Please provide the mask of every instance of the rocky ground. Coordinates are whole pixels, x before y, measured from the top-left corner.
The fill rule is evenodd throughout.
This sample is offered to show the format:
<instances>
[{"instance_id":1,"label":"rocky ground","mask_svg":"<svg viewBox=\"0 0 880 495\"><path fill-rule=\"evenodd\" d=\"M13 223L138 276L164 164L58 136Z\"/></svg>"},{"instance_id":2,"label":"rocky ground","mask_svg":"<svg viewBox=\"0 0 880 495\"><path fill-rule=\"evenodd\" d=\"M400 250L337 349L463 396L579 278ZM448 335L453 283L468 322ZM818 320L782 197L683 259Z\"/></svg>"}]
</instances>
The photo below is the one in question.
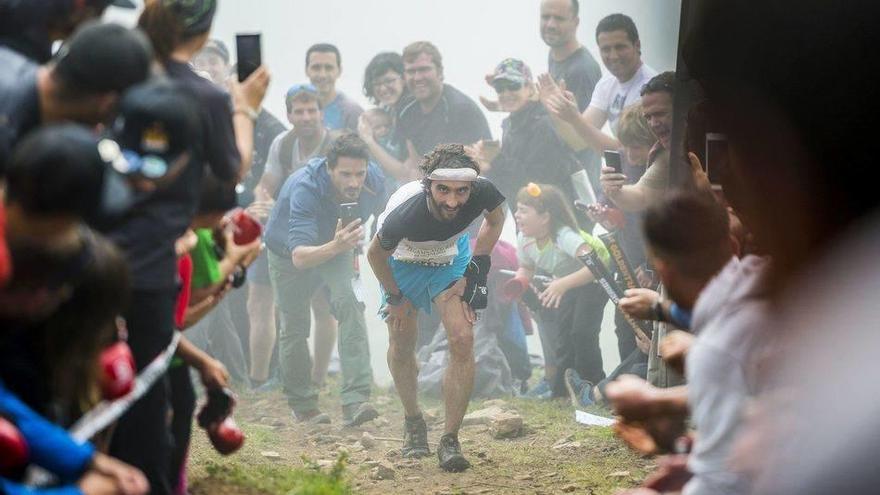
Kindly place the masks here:
<instances>
[{"instance_id":1,"label":"rocky ground","mask_svg":"<svg viewBox=\"0 0 880 495\"><path fill-rule=\"evenodd\" d=\"M581 426L574 422L574 409L565 401L540 402L518 399L473 402L460 435L463 449L474 467L462 474L445 473L438 468L436 457L417 460L401 459L398 450L402 443L402 412L395 395L379 390L373 401L383 416L358 428L341 427L341 411L330 393L322 394L322 408L333 416L334 424L325 426L303 426L294 422L280 392L241 395L235 416L248 438L241 451L229 457L222 457L212 450L203 431L195 429L189 467L190 489L193 494L322 494L345 493L387 494L503 494L570 493L611 494L619 488L634 486L651 469L650 462L633 454L612 436L609 428ZM425 401L424 413L429 425L429 439L433 450L443 428L443 410L439 401Z\"/></svg>"}]
</instances>

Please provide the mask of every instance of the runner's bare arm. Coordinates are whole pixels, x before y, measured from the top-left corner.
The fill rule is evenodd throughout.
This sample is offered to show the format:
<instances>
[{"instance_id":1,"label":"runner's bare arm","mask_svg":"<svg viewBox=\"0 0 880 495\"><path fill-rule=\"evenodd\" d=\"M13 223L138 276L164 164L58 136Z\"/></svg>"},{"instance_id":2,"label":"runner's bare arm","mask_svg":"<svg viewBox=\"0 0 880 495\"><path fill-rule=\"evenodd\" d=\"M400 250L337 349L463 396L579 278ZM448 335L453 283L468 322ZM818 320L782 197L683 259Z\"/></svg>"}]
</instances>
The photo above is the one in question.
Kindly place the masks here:
<instances>
[{"instance_id":1,"label":"runner's bare arm","mask_svg":"<svg viewBox=\"0 0 880 495\"><path fill-rule=\"evenodd\" d=\"M505 216L503 203L491 211L486 213L478 235L473 254L474 256L481 255L489 255L500 237L503 227Z\"/></svg>"},{"instance_id":2,"label":"runner's bare arm","mask_svg":"<svg viewBox=\"0 0 880 495\"><path fill-rule=\"evenodd\" d=\"M399 294L400 290L393 276L388 260L393 252L384 249L380 244L379 235L373 237L367 252L367 259L378 281L386 292L392 294Z\"/></svg>"}]
</instances>

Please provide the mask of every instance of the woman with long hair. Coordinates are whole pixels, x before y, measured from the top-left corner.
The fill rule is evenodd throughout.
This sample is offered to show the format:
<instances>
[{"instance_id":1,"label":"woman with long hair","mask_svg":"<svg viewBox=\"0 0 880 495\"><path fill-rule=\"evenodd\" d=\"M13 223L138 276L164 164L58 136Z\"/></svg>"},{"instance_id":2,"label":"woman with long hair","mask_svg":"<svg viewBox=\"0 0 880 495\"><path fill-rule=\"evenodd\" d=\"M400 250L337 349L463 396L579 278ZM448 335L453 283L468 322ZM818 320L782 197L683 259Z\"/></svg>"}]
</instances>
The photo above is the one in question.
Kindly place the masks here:
<instances>
[{"instance_id":1,"label":"woman with long hair","mask_svg":"<svg viewBox=\"0 0 880 495\"><path fill-rule=\"evenodd\" d=\"M413 178L414 171L408 170L402 165L408 155L406 143L399 135L397 125L399 114L412 100L404 82L403 60L400 54L393 52L382 52L373 57L365 69L363 92L376 107L361 115L358 125L358 134L368 145L371 155L382 167L392 187L387 191L389 195L395 190L398 182L405 182Z\"/></svg>"}]
</instances>

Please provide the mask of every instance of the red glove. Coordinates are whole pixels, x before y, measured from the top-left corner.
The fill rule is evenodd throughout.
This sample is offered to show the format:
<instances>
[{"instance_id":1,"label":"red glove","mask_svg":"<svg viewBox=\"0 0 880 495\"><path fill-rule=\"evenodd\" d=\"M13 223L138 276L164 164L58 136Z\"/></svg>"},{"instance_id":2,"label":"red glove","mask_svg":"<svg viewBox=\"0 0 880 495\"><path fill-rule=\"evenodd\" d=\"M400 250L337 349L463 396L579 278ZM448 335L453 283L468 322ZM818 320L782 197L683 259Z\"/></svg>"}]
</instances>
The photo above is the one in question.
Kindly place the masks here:
<instances>
[{"instance_id":1,"label":"red glove","mask_svg":"<svg viewBox=\"0 0 880 495\"><path fill-rule=\"evenodd\" d=\"M136 376L136 368L134 359L130 349L125 341L118 341L109 347L103 350L100 356L100 366L102 371L101 380L101 386L104 399L109 400L114 400L124 396L131 392L134 387Z\"/></svg>"},{"instance_id":2,"label":"red glove","mask_svg":"<svg viewBox=\"0 0 880 495\"><path fill-rule=\"evenodd\" d=\"M233 392L226 388L212 388L207 391L207 400L198 413L196 417L198 425L203 428L208 429L213 425L221 423L227 417L231 415L235 402L235 396Z\"/></svg>"},{"instance_id":3,"label":"red glove","mask_svg":"<svg viewBox=\"0 0 880 495\"><path fill-rule=\"evenodd\" d=\"M242 209L237 209L232 213L231 218L234 230L233 242L237 245L245 245L249 244L262 235L262 227L259 221Z\"/></svg>"},{"instance_id":4,"label":"red glove","mask_svg":"<svg viewBox=\"0 0 880 495\"><path fill-rule=\"evenodd\" d=\"M29 449L26 441L16 426L11 422L0 416L0 476L14 475L28 464L29 456Z\"/></svg>"},{"instance_id":5,"label":"red glove","mask_svg":"<svg viewBox=\"0 0 880 495\"><path fill-rule=\"evenodd\" d=\"M231 416L235 401L234 394L228 389L212 389L208 391L208 400L197 415L197 423L205 429L214 448L223 455L228 455L239 449L244 441L244 435L233 420Z\"/></svg>"},{"instance_id":6,"label":"red glove","mask_svg":"<svg viewBox=\"0 0 880 495\"><path fill-rule=\"evenodd\" d=\"M503 303L508 303L521 298L529 286L529 282L527 278L520 276L515 276L504 283L501 288L500 294L500 298Z\"/></svg>"},{"instance_id":7,"label":"red glove","mask_svg":"<svg viewBox=\"0 0 880 495\"><path fill-rule=\"evenodd\" d=\"M212 424L207 429L207 433L210 441L214 448L222 455L229 455L240 449L244 443L245 437L231 416L227 416L222 422Z\"/></svg>"}]
</instances>

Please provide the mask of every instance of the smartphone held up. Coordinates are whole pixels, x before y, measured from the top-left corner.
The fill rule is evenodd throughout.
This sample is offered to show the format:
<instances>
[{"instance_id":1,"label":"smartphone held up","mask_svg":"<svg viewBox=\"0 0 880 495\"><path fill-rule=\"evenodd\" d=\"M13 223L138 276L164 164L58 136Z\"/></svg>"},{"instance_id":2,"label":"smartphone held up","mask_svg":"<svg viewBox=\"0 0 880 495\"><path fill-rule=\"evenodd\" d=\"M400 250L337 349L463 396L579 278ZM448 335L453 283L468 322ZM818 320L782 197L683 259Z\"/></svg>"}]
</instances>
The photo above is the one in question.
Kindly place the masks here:
<instances>
[{"instance_id":1,"label":"smartphone held up","mask_svg":"<svg viewBox=\"0 0 880 495\"><path fill-rule=\"evenodd\" d=\"M262 65L261 42L261 33L241 33L236 35L237 63L238 81L242 82L245 80Z\"/></svg>"},{"instance_id":2,"label":"smartphone held up","mask_svg":"<svg viewBox=\"0 0 880 495\"><path fill-rule=\"evenodd\" d=\"M727 135L719 133L707 133L705 140L705 165L706 173L712 186L713 190L721 190L728 168L729 157Z\"/></svg>"},{"instance_id":3,"label":"smartphone held up","mask_svg":"<svg viewBox=\"0 0 880 495\"><path fill-rule=\"evenodd\" d=\"M615 173L623 173L622 166L621 155L619 151L613 150L605 150L604 153L605 165L610 168L614 169Z\"/></svg>"},{"instance_id":4,"label":"smartphone held up","mask_svg":"<svg viewBox=\"0 0 880 495\"><path fill-rule=\"evenodd\" d=\"M360 218L360 216L357 202L352 202L350 203L344 203L340 204L340 212L339 219L340 217L342 228L348 225L354 221Z\"/></svg>"}]
</instances>

